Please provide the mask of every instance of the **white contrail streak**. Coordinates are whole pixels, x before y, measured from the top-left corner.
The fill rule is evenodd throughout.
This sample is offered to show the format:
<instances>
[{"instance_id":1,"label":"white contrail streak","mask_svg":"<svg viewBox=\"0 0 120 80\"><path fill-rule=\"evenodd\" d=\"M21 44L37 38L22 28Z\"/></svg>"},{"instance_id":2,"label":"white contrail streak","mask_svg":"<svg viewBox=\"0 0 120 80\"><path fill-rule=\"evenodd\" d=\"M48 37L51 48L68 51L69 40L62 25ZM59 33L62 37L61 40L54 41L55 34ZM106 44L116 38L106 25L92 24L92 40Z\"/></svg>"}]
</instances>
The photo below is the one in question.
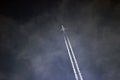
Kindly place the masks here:
<instances>
[{"instance_id":1,"label":"white contrail streak","mask_svg":"<svg viewBox=\"0 0 120 80\"><path fill-rule=\"evenodd\" d=\"M78 80L78 76L76 71L74 63L72 59L72 55L71 55L69 47L65 36L64 37L65 45L66 45L68 53L72 66L74 72L75 78L77 80Z\"/></svg>"},{"instance_id":2,"label":"white contrail streak","mask_svg":"<svg viewBox=\"0 0 120 80\"><path fill-rule=\"evenodd\" d=\"M74 54L74 52L71 45L70 41L67 35L66 34L67 41L69 46L72 53L73 59L75 63L79 76L80 80L83 80L83 78L79 68L78 63Z\"/></svg>"}]
</instances>

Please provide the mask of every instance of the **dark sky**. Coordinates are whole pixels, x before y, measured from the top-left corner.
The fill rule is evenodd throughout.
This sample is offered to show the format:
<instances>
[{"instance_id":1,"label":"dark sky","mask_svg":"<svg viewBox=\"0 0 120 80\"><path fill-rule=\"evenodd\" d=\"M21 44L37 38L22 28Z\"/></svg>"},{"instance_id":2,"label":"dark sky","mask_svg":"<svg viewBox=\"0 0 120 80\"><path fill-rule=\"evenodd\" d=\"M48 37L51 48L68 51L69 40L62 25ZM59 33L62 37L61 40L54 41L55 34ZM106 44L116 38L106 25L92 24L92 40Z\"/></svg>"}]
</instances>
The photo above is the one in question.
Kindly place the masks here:
<instances>
[{"instance_id":1,"label":"dark sky","mask_svg":"<svg viewBox=\"0 0 120 80\"><path fill-rule=\"evenodd\" d=\"M119 80L120 78L120 34L120 0L15 0L11 1L5 0L1 0L0 3L0 80L75 80L74 77L70 61L67 52L64 42L63 35L60 30L60 25L63 24L67 28L67 32L69 36L76 56L78 61L79 66L83 76L84 80Z\"/></svg>"}]
</instances>

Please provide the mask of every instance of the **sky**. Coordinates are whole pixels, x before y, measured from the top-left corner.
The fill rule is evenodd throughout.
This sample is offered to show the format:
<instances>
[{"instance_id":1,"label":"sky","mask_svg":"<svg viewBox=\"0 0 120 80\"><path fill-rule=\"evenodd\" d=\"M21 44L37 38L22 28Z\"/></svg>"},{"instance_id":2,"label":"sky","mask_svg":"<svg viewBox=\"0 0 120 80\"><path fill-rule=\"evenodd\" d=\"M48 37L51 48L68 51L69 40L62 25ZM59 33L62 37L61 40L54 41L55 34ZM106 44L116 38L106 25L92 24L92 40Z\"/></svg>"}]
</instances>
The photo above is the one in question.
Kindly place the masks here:
<instances>
[{"instance_id":1,"label":"sky","mask_svg":"<svg viewBox=\"0 0 120 80\"><path fill-rule=\"evenodd\" d=\"M68 55L67 50L65 46L63 34L60 29L61 23L65 27L77 59L81 72L83 76L84 80L120 80L120 57L119 59L120 53L120 27L119 29L120 23L120 4L119 0L15 0L11 1L5 0L1 0L0 3L0 80L75 80L74 75L70 61Z\"/></svg>"}]
</instances>

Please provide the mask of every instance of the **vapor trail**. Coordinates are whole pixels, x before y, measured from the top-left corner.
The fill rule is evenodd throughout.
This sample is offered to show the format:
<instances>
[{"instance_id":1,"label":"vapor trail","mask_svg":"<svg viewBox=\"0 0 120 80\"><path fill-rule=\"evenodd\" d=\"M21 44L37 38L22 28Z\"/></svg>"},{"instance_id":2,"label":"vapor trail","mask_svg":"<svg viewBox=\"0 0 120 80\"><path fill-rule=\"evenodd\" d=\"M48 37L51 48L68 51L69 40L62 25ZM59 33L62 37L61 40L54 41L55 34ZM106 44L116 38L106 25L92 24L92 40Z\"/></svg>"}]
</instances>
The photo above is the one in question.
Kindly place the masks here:
<instances>
[{"instance_id":1,"label":"vapor trail","mask_svg":"<svg viewBox=\"0 0 120 80\"><path fill-rule=\"evenodd\" d=\"M78 80L78 77L75 67L72 57L71 52L70 54L70 49L69 49L66 37L64 36L65 45L66 45L68 53L72 66L74 72L75 78L77 80Z\"/></svg>"},{"instance_id":2,"label":"vapor trail","mask_svg":"<svg viewBox=\"0 0 120 80\"><path fill-rule=\"evenodd\" d=\"M79 68L78 63L74 54L74 52L71 45L70 41L67 35L66 34L67 41L69 46L72 53L73 59L75 63L79 76L80 80L83 80L83 78Z\"/></svg>"}]
</instances>

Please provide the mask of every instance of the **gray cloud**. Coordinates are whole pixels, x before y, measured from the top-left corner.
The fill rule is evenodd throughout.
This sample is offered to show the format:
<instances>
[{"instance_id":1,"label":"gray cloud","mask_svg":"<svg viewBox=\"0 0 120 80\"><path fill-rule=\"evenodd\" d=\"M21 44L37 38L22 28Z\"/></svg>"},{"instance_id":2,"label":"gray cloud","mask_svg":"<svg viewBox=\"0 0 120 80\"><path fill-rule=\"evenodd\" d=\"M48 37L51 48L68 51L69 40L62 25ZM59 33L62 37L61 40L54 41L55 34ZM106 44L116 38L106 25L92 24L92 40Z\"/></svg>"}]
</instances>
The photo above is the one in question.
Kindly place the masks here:
<instances>
[{"instance_id":1,"label":"gray cloud","mask_svg":"<svg viewBox=\"0 0 120 80\"><path fill-rule=\"evenodd\" d=\"M1 72L0 73L5 76L2 76L0 79L2 79L9 80L74 80L74 77L72 69L67 53L64 42L62 33L59 29L59 27L62 23L67 29L67 31L71 41L71 43L75 52L81 71L85 80L118 80L120 76L119 65L119 48L120 44L119 31L119 15L118 13L119 9L119 5L114 3L114 4L109 0L107 2L97 1L80 1L80 2L76 0L75 1L69 0L64 0L59 3L59 6L55 8L49 12L44 12L44 14L41 14L32 18L27 22L23 24L19 24L14 20L10 18L10 19L3 17L0 22L1 28L1 41L1 51L2 55L0 56L9 56L4 59L2 59L0 64L4 65L3 67L8 66L8 70L7 71L3 70L2 72L2 68L1 66L0 68ZM8 63L12 63L8 65L7 66ZM1 63L4 62L4 64ZM6 59L9 58L11 59Z\"/></svg>"}]
</instances>

